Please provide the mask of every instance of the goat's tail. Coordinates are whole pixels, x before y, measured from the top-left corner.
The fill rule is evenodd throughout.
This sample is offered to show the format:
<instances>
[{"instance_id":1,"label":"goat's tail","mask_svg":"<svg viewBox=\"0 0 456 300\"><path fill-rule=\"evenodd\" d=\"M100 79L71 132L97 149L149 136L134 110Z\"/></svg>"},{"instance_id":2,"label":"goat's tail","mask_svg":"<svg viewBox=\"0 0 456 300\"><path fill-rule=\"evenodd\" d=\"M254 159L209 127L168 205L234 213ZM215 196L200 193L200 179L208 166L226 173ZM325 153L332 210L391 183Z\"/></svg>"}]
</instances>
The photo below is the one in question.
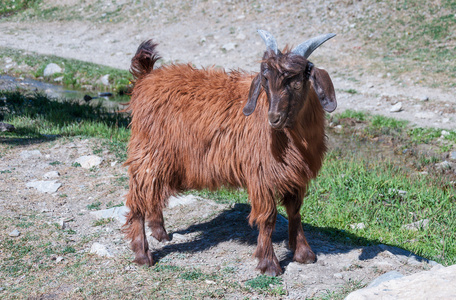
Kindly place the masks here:
<instances>
[{"instance_id":1,"label":"goat's tail","mask_svg":"<svg viewBox=\"0 0 456 300\"><path fill-rule=\"evenodd\" d=\"M151 72L153 69L155 62L161 58L158 54L155 48L158 45L151 40L148 40L141 43L135 55L132 59L131 63L130 72L133 76L135 82Z\"/></svg>"}]
</instances>

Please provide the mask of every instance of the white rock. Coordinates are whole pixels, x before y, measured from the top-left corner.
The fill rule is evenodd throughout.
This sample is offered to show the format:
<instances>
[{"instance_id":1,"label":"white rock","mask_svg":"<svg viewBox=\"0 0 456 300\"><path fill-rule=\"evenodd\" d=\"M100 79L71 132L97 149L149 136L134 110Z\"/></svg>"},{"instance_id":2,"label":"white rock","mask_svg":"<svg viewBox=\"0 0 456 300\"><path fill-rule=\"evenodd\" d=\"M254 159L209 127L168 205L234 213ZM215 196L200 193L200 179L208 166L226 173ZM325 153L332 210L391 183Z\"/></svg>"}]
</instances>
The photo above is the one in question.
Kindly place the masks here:
<instances>
[{"instance_id":1,"label":"white rock","mask_svg":"<svg viewBox=\"0 0 456 300\"><path fill-rule=\"evenodd\" d=\"M452 160L456 160L456 151L452 151L449 156L450 159Z\"/></svg>"},{"instance_id":2,"label":"white rock","mask_svg":"<svg viewBox=\"0 0 456 300\"><path fill-rule=\"evenodd\" d=\"M456 275L456 265L455 265L444 268L439 268L421 272L415 274L394 279L383 282L376 286L366 288L353 292L346 297L345 300L392 299L456 299Z\"/></svg>"},{"instance_id":3,"label":"white rock","mask_svg":"<svg viewBox=\"0 0 456 300\"><path fill-rule=\"evenodd\" d=\"M45 77L50 76L57 73L61 73L62 71L61 67L58 65L54 63L49 63L45 68L43 74Z\"/></svg>"},{"instance_id":4,"label":"white rock","mask_svg":"<svg viewBox=\"0 0 456 300\"><path fill-rule=\"evenodd\" d=\"M120 206L122 207L115 207L107 209L102 210L92 211L89 213L93 216L98 219L103 219L112 218L123 224L126 222L126 215L129 211L129 208L125 206Z\"/></svg>"},{"instance_id":5,"label":"white rock","mask_svg":"<svg viewBox=\"0 0 456 300\"><path fill-rule=\"evenodd\" d=\"M74 161L80 164L82 168L89 169L95 166L99 166L103 160L104 159L100 157L95 155L83 155Z\"/></svg>"},{"instance_id":6,"label":"white rock","mask_svg":"<svg viewBox=\"0 0 456 300\"><path fill-rule=\"evenodd\" d=\"M90 250L91 255L92 254L95 254L102 257L107 257L109 258L114 256L107 250L107 249L105 245L95 242L92 246Z\"/></svg>"},{"instance_id":7,"label":"white rock","mask_svg":"<svg viewBox=\"0 0 456 300\"><path fill-rule=\"evenodd\" d=\"M26 159L37 158L41 156L41 152L38 150L25 150L20 153L20 156L22 159Z\"/></svg>"},{"instance_id":8,"label":"white rock","mask_svg":"<svg viewBox=\"0 0 456 300\"><path fill-rule=\"evenodd\" d=\"M185 195L187 196L171 197L169 198L168 203L168 207L171 208L182 205L189 205L195 203L198 199L198 198L192 195Z\"/></svg>"},{"instance_id":9,"label":"white rock","mask_svg":"<svg viewBox=\"0 0 456 300\"><path fill-rule=\"evenodd\" d=\"M398 102L398 103L392 106L390 110L390 112L400 112L402 109L402 102Z\"/></svg>"},{"instance_id":10,"label":"white rock","mask_svg":"<svg viewBox=\"0 0 456 300\"><path fill-rule=\"evenodd\" d=\"M243 40L247 39L246 38L245 34L241 32L236 36L236 39Z\"/></svg>"},{"instance_id":11,"label":"white rock","mask_svg":"<svg viewBox=\"0 0 456 300\"><path fill-rule=\"evenodd\" d=\"M110 75L108 74L105 75L100 78L100 81L103 85L108 86L110 85L109 80Z\"/></svg>"},{"instance_id":12,"label":"white rock","mask_svg":"<svg viewBox=\"0 0 456 300\"><path fill-rule=\"evenodd\" d=\"M353 229L364 229L366 227L364 223L358 223L356 224L352 224L349 226Z\"/></svg>"},{"instance_id":13,"label":"white rock","mask_svg":"<svg viewBox=\"0 0 456 300\"><path fill-rule=\"evenodd\" d=\"M26 183L26 187L30 188L34 188L40 192L45 193L53 193L57 191L61 186L63 184L56 182L58 181L55 180L51 181L35 181Z\"/></svg>"},{"instance_id":14,"label":"white rock","mask_svg":"<svg viewBox=\"0 0 456 300\"><path fill-rule=\"evenodd\" d=\"M60 175L58 171L52 171L45 173L43 176L43 178L48 179L54 178L58 178Z\"/></svg>"},{"instance_id":15,"label":"white rock","mask_svg":"<svg viewBox=\"0 0 456 300\"><path fill-rule=\"evenodd\" d=\"M222 46L222 49L226 50L224 51L229 51L234 50L237 45L238 44L234 43L230 42L231 43L228 43Z\"/></svg>"},{"instance_id":16,"label":"white rock","mask_svg":"<svg viewBox=\"0 0 456 300\"><path fill-rule=\"evenodd\" d=\"M20 233L17 229L15 229L9 233L9 236L12 237L17 237L21 234Z\"/></svg>"},{"instance_id":17,"label":"white rock","mask_svg":"<svg viewBox=\"0 0 456 300\"><path fill-rule=\"evenodd\" d=\"M417 230L426 228L428 226L429 222L429 220L427 219L422 219L424 220L419 220L419 221L404 225L401 228L413 231L417 231Z\"/></svg>"},{"instance_id":18,"label":"white rock","mask_svg":"<svg viewBox=\"0 0 456 300\"><path fill-rule=\"evenodd\" d=\"M424 102L429 101L429 97L425 95L424 94L421 98L420 96L420 101Z\"/></svg>"},{"instance_id":19,"label":"white rock","mask_svg":"<svg viewBox=\"0 0 456 300\"><path fill-rule=\"evenodd\" d=\"M60 76L56 78L55 77L54 82L62 82L64 77L62 76Z\"/></svg>"},{"instance_id":20,"label":"white rock","mask_svg":"<svg viewBox=\"0 0 456 300\"><path fill-rule=\"evenodd\" d=\"M450 132L446 131L447 130L442 130L441 132L441 136L444 137L450 135Z\"/></svg>"},{"instance_id":21,"label":"white rock","mask_svg":"<svg viewBox=\"0 0 456 300\"><path fill-rule=\"evenodd\" d=\"M61 256L58 256L56 259L56 263L59 263L65 259Z\"/></svg>"}]
</instances>

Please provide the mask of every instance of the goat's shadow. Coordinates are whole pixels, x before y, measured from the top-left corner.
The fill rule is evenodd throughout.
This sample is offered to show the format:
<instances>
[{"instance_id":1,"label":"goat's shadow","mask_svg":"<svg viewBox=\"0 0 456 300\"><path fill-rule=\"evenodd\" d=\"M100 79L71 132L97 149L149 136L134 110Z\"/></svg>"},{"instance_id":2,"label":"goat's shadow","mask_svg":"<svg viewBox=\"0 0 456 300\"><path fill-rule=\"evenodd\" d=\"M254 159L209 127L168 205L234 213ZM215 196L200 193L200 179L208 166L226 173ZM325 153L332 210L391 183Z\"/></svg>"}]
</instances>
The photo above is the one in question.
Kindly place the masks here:
<instances>
[{"instance_id":1,"label":"goat's shadow","mask_svg":"<svg viewBox=\"0 0 456 300\"><path fill-rule=\"evenodd\" d=\"M236 204L233 208L223 211L215 217L205 222L189 226L185 229L175 231L169 235L173 238L173 234L188 235L197 234L191 241L186 241L166 244L159 250L155 251L154 256L155 260L157 261L172 253L192 253L201 252L216 246L221 243L229 241L233 241L240 244L256 246L258 234L256 227L251 227L248 223L247 219L250 212L250 205L246 204ZM368 260L373 258L383 251L387 250L395 255L407 257L412 257L421 262L430 262L426 259L418 256L408 251L395 247L382 244L379 241L367 239L335 228L325 227L317 227L307 224L303 224L306 237L312 249L317 255L317 260L319 255L326 255L347 253L355 249L361 249L359 260ZM275 250L278 244L283 244L288 245L288 220L280 215L277 220L276 227L272 237ZM281 267L284 268L292 261L293 255L292 251L287 248L286 254L279 257Z\"/></svg>"}]
</instances>

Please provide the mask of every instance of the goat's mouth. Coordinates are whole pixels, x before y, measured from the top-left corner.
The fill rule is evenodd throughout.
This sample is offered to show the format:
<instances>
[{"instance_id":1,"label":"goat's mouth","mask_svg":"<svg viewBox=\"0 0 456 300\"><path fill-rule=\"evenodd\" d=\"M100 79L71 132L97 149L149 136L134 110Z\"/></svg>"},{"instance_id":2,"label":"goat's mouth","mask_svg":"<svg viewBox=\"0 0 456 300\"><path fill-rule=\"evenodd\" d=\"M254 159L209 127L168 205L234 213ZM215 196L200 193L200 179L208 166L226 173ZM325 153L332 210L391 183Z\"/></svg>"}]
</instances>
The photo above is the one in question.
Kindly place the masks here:
<instances>
[{"instance_id":1,"label":"goat's mouth","mask_svg":"<svg viewBox=\"0 0 456 300\"><path fill-rule=\"evenodd\" d=\"M280 130L284 129L284 128L286 124L287 118L282 116L279 117L279 118L271 120L272 119L268 119L269 124L273 129Z\"/></svg>"}]
</instances>

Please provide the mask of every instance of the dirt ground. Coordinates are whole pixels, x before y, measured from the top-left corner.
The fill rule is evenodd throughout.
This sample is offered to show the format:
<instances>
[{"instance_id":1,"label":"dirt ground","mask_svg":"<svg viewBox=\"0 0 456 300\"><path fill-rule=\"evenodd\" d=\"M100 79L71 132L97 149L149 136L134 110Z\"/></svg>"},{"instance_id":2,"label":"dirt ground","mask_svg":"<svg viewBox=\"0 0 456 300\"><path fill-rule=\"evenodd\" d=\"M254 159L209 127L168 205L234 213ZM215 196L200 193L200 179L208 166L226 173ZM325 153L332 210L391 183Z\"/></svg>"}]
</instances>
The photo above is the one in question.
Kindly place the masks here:
<instances>
[{"instance_id":1,"label":"dirt ground","mask_svg":"<svg viewBox=\"0 0 456 300\"><path fill-rule=\"evenodd\" d=\"M453 129L456 123L456 97L453 91L425 87L414 84L397 83L388 76L388 65L374 71L365 72L373 62L358 55L356 50L364 46L364 41L357 36L358 32L351 30L356 16L369 10L368 4L360 1L317 1L311 4L298 6L292 1L265 1L261 3L236 1L194 1L190 2L172 1L141 2L127 7L123 1L69 1L57 1L62 9L47 21L0 22L0 45L45 54L50 54L92 62L128 70L130 61L141 41L152 38L159 43L159 51L165 62L190 63L198 67L218 66L228 70L241 68L250 71L258 71L261 57L265 47L256 30L263 29L270 31L276 37L280 49L287 44L296 46L308 38L323 33L334 32L338 35L320 47L310 58L317 66L328 70L333 79L337 94L339 112L348 109L362 110L406 120L421 126ZM391 107L399 102L403 104L400 112L390 112ZM97 17L105 15L109 20L101 22ZM49 7L55 7L55 2L50 1ZM405 78L403 82L409 82L411 78ZM426 76L424 69L422 74L415 75Z\"/></svg>"}]
</instances>

